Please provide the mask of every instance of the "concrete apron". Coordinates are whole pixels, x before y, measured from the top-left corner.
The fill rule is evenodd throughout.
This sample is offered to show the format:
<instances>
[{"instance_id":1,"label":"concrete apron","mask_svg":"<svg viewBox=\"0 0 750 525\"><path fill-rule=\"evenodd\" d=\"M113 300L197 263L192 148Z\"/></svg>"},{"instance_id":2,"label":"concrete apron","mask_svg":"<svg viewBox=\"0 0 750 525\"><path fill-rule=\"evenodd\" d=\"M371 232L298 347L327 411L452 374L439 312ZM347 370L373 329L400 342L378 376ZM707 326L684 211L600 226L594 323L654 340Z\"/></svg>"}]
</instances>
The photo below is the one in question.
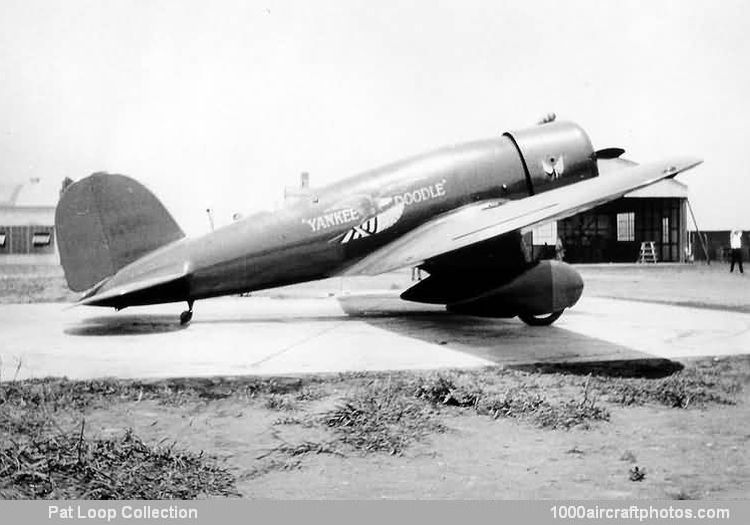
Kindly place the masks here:
<instances>
[{"instance_id":1,"label":"concrete apron","mask_svg":"<svg viewBox=\"0 0 750 525\"><path fill-rule=\"evenodd\" d=\"M448 314L443 308L402 302L392 293L362 294L312 298L232 297L197 302L193 320L189 327L179 327L178 316L184 305L177 304L127 309L121 312L60 304L0 305L0 381L49 376L64 376L77 379L105 377L150 378L231 375L283 375L356 371L461 368L546 362L560 363L743 354L750 352L750 314L600 298L584 298L549 329L529 327L517 320L486 319Z\"/></svg>"}]
</instances>

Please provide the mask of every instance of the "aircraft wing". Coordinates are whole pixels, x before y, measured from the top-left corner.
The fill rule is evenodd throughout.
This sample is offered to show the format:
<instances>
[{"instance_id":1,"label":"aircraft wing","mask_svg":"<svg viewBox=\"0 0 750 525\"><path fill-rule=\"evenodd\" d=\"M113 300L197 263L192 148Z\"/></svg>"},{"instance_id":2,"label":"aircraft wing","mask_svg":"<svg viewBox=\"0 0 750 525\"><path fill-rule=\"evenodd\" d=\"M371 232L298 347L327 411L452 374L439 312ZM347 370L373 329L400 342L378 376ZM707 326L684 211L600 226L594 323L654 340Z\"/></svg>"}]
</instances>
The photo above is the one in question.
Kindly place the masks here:
<instances>
[{"instance_id":1,"label":"aircraft wing","mask_svg":"<svg viewBox=\"0 0 750 525\"><path fill-rule=\"evenodd\" d=\"M703 160L692 158L677 158L658 162L632 166L601 176L589 179L560 188L518 200L493 200L474 203L437 217L373 252L344 271L342 275L375 275L405 267L418 265L432 258L514 231L554 220L560 220L618 198L634 190L674 176L699 164Z\"/></svg>"}]
</instances>

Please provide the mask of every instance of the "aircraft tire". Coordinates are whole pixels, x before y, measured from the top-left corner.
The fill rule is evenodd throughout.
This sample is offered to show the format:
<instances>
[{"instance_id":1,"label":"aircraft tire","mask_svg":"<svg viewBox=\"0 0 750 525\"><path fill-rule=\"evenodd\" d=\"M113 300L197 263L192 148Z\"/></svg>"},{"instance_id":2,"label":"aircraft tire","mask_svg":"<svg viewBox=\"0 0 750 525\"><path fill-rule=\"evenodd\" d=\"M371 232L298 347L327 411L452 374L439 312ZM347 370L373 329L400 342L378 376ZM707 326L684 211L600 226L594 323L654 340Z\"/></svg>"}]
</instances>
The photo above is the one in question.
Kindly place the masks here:
<instances>
[{"instance_id":1,"label":"aircraft tire","mask_svg":"<svg viewBox=\"0 0 750 525\"><path fill-rule=\"evenodd\" d=\"M180 316L180 325L184 326L190 322L192 318L193 312L188 310L189 311L183 311Z\"/></svg>"},{"instance_id":2,"label":"aircraft tire","mask_svg":"<svg viewBox=\"0 0 750 525\"><path fill-rule=\"evenodd\" d=\"M560 310L544 316L537 316L529 314L519 314L518 317L525 323L530 326L549 326L557 320L562 314L564 310Z\"/></svg>"}]
</instances>

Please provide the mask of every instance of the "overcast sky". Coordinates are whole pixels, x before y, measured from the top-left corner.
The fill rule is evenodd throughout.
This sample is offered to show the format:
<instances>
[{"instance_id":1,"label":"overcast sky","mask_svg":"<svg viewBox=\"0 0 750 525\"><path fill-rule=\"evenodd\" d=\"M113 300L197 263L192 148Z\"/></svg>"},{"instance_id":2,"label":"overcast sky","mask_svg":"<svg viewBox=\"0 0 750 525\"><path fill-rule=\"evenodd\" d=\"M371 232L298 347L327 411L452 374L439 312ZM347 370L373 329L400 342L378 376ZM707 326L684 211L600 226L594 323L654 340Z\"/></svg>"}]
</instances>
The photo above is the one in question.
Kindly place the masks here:
<instances>
[{"instance_id":1,"label":"overcast sky","mask_svg":"<svg viewBox=\"0 0 750 525\"><path fill-rule=\"evenodd\" d=\"M140 180L156 193L190 234L207 231L206 206L214 208L218 224L229 222L232 213L265 209L280 201L284 185L295 183L301 170L309 171L315 186L400 158L449 143L491 136L531 124L550 110L585 127L596 148L622 145L637 162L684 154L701 156L706 163L684 177L702 229L750 228L750 172L744 161L750 139L750 2L744 1L458 1L292 1L274 2L186 0L162 1L1 0L0 5L0 181L41 179L56 190L63 176L78 179L94 171L122 172Z\"/></svg>"}]
</instances>

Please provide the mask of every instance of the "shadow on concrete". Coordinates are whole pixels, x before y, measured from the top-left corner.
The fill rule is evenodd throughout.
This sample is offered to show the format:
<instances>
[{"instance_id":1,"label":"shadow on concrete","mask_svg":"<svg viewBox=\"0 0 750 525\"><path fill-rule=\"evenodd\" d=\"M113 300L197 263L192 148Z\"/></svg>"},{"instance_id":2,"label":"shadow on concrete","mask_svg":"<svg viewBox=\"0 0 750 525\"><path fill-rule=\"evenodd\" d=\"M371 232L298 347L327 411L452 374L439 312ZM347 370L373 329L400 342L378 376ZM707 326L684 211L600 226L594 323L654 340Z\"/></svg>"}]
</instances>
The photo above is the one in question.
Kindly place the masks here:
<instances>
[{"instance_id":1,"label":"shadow on concrete","mask_svg":"<svg viewBox=\"0 0 750 525\"><path fill-rule=\"evenodd\" d=\"M510 368L535 373L552 374L556 373L578 375L586 375L610 377L637 378L655 379L668 376L683 369L685 365L668 359L660 358L648 358L644 359L616 360L566 363L535 363L527 365L515 365Z\"/></svg>"},{"instance_id":2,"label":"shadow on concrete","mask_svg":"<svg viewBox=\"0 0 750 525\"><path fill-rule=\"evenodd\" d=\"M470 354L489 361L519 369L543 373L589 374L612 377L633 377L654 378L667 376L683 368L682 364L599 339L579 334L554 325L547 327L531 327L516 319L492 319L453 314L439 306L408 303L392 297L353 297L338 298L341 306L348 315L379 328Z\"/></svg>"},{"instance_id":3,"label":"shadow on concrete","mask_svg":"<svg viewBox=\"0 0 750 525\"><path fill-rule=\"evenodd\" d=\"M80 336L107 336L130 335L146 335L160 333L176 332L188 327L180 325L178 316L172 315L142 315L115 315L87 318L78 325L66 328L64 332L69 335Z\"/></svg>"}]
</instances>

